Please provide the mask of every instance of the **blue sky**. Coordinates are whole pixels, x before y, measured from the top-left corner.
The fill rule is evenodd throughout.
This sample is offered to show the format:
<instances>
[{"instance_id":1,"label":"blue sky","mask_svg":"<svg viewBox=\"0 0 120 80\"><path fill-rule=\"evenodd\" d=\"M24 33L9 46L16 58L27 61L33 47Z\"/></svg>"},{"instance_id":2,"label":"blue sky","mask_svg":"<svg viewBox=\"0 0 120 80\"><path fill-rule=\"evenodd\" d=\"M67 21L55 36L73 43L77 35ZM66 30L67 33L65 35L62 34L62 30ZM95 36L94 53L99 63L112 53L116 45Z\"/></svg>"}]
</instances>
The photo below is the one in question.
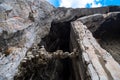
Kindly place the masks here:
<instances>
[{"instance_id":1,"label":"blue sky","mask_svg":"<svg viewBox=\"0 0 120 80\"><path fill-rule=\"evenodd\" d=\"M112 5L119 5L120 7L120 0L46 0L55 6L56 7L67 7L80 8L89 7L87 8L94 7L98 7Z\"/></svg>"}]
</instances>

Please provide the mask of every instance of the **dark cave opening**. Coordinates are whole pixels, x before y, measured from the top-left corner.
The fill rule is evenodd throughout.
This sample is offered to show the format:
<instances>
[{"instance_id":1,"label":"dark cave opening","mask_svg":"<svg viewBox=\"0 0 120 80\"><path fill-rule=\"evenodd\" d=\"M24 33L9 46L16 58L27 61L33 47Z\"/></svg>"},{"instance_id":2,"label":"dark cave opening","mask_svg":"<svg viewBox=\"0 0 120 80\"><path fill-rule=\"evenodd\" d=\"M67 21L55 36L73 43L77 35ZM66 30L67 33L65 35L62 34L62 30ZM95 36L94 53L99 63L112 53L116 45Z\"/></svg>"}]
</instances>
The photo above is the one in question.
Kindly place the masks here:
<instances>
[{"instance_id":1,"label":"dark cave opening","mask_svg":"<svg viewBox=\"0 0 120 80\"><path fill-rule=\"evenodd\" d=\"M43 38L39 45L39 46L44 45L45 49L49 52L53 52L59 49L59 50L63 50L64 52L67 51L69 52L70 51L69 48L70 34L70 22L58 22L60 23L56 22L52 22L51 25L50 31L48 35Z\"/></svg>"},{"instance_id":2,"label":"dark cave opening","mask_svg":"<svg viewBox=\"0 0 120 80\"><path fill-rule=\"evenodd\" d=\"M96 38L99 38L104 39L108 37L119 37L120 33L120 14L117 15L110 18L107 18L104 22L99 25L101 26L97 28L95 32L93 32L93 36Z\"/></svg>"},{"instance_id":3,"label":"dark cave opening","mask_svg":"<svg viewBox=\"0 0 120 80\"><path fill-rule=\"evenodd\" d=\"M70 40L70 32L71 26L70 22L57 22L53 21L51 24L51 26L49 34L43 38L39 45L40 46L44 45L45 49L49 52L53 52L57 50L63 50L63 52L70 52L70 44L69 46ZM65 58L67 59L63 59L59 60L62 65L63 66L59 75L61 77L63 77L59 80L73 80L74 76L73 78L73 74L72 70L73 70L72 66L72 62L70 58Z\"/></svg>"},{"instance_id":4,"label":"dark cave opening","mask_svg":"<svg viewBox=\"0 0 120 80\"><path fill-rule=\"evenodd\" d=\"M57 58L53 58L49 60L45 59L41 59L39 55L38 59L37 57L29 59L26 59L28 60L24 62L24 61L21 63L20 68L19 70L20 74L16 74L16 77L15 75L14 80L32 80L30 79L35 80L75 80L75 74L74 72L72 59L69 57L61 59L62 58L55 59ZM62 50L64 52L68 52L68 55L72 51L70 47L71 47L70 42L70 38L71 26L70 21L68 22L54 22L54 20L51 24L51 26L49 34L43 38L39 44L37 45L37 49L35 50L37 51L42 48L43 45L46 50L45 51L49 53L50 54L51 54L57 51L58 50ZM35 51L33 52L32 53L32 54L36 53ZM26 57L27 58L28 58L27 54Z\"/></svg>"},{"instance_id":5,"label":"dark cave opening","mask_svg":"<svg viewBox=\"0 0 120 80\"><path fill-rule=\"evenodd\" d=\"M120 62L120 52L119 54L120 50L120 47L119 49L120 43L120 14L116 15L114 17L114 14L111 18L111 16L106 19L103 23L101 23L100 27L97 28L95 32L93 32L93 36L96 38L98 42L101 46L102 47L108 51L119 64Z\"/></svg>"}]
</instances>

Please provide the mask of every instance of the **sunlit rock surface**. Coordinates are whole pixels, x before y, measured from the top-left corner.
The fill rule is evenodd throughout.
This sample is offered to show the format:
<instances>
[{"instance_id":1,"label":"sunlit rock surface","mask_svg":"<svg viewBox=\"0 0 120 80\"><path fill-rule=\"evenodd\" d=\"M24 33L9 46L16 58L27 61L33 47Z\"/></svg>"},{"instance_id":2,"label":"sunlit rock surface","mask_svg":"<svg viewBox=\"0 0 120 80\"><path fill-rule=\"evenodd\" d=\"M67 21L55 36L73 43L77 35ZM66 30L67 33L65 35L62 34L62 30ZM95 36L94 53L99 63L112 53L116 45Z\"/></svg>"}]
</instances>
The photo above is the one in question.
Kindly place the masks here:
<instances>
[{"instance_id":1,"label":"sunlit rock surface","mask_svg":"<svg viewBox=\"0 0 120 80\"><path fill-rule=\"evenodd\" d=\"M113 36L115 37L115 38L113 42L112 41L111 35L115 35L110 33L114 32L117 35L119 35L120 15L120 7L118 6L113 6L97 8L88 9L86 8L79 8L75 9L69 8L56 8L50 4L45 0L0 0L0 80L21 80L22 76L22 80L26 79L27 80L63 80L91 80L91 78L85 78L89 76L87 76L83 77L82 74L76 74L74 68L75 70L75 66L79 66L75 63L74 65L75 58L74 60L70 58L62 59L58 60L54 59L49 61L48 62L45 66L41 67L39 67L45 63L39 62L43 64L36 65L38 66L35 65L37 61L33 61L36 68L37 67L38 71L38 72L34 71L35 67L32 67L30 63L26 64L26 66L30 65L33 71L32 73L28 72L32 70L27 69L28 67L22 67L19 69L21 62L26 57L28 52L33 54L36 52L32 52L33 48L39 50L43 45L47 51L52 53L60 49L64 52L72 53L75 47L76 48L80 50L76 43L77 37L73 38L72 37L73 41L72 43L70 38L71 30L71 22L78 20L88 27L88 29L92 32L94 37L103 41L99 43L99 44L108 51L109 51L115 60L119 63L120 63L119 49L119 45L118 46L113 43L119 44L119 40L120 39L115 39L120 37ZM23 75L20 75L19 72L23 72L25 70L21 70L21 68L25 68L26 69L26 70L25 74L29 74L27 76ZM113 44L117 47L115 48L110 47L111 43L112 45ZM80 58L80 59L82 63L82 58ZM14 78L16 74L17 78ZM109 42L110 39L110 43L107 43L105 42ZM119 80L117 79L113 78L115 79L113 80ZM106 44L109 44L109 45L106 46ZM37 59L33 57L34 59L32 60ZM113 49L112 51L109 49ZM85 71L83 74L86 73ZM116 26L116 28L113 27ZM38 76L41 75L40 77Z\"/></svg>"}]
</instances>

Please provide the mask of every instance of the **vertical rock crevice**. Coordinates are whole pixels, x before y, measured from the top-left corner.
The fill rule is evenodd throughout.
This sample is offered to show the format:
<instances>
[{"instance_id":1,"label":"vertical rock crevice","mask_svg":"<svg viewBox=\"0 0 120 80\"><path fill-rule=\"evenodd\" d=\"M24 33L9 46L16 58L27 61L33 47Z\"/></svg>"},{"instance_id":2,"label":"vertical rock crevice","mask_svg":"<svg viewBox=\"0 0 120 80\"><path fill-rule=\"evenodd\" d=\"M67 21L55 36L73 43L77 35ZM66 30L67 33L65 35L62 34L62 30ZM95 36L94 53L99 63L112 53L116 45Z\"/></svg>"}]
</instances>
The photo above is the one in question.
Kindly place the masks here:
<instances>
[{"instance_id":1,"label":"vertical rock crevice","mask_svg":"<svg viewBox=\"0 0 120 80\"><path fill-rule=\"evenodd\" d=\"M59 22L55 23L57 22L52 22L51 25L50 31L48 35L43 38L39 45L44 45L44 46L48 52L53 52L59 49L59 50L63 50L64 52L67 51L69 52L70 50L69 49L70 35L70 22Z\"/></svg>"},{"instance_id":2,"label":"vertical rock crevice","mask_svg":"<svg viewBox=\"0 0 120 80\"><path fill-rule=\"evenodd\" d=\"M25 76L25 80L26 79L28 80L29 78L33 79L34 80L40 79L41 80L71 80L75 79L75 77L73 69L72 62L71 58L67 57L69 58L59 59L57 59L57 60L53 58L52 60L48 60L46 65L42 64L39 65L38 61L36 64L32 59L31 62L32 63L34 64L32 65L36 65L38 66L34 67L31 65L33 64L27 63L30 67L24 67L20 67L24 69L28 72L25 72L21 70L19 71L23 73L22 75L17 75L15 76L15 80L19 80L22 76ZM70 32L71 26L70 22L54 22L54 20L51 24L51 26L49 34L43 38L42 38L41 42L37 45L40 49L41 47L42 49L43 45L47 52L48 52L52 54L58 50L62 50L61 51L69 53L68 55L71 53L69 52L74 50L70 50ZM29 76L32 76L33 74L33 77L32 78ZM59 54L58 56L60 56ZM26 75L27 74L29 75Z\"/></svg>"},{"instance_id":3,"label":"vertical rock crevice","mask_svg":"<svg viewBox=\"0 0 120 80\"><path fill-rule=\"evenodd\" d=\"M45 46L45 49L49 52L53 52L57 50L63 50L63 52L70 52L70 44L69 46L70 40L70 32L71 26L70 22L57 22L53 21L51 24L51 26L49 34L43 38L39 45L41 45ZM62 80L70 80L70 78L73 78L72 69L73 71L72 67L72 63L70 58L68 58L64 59L58 60L63 67L62 68L60 72L58 73L63 73L58 76L62 75L60 76L63 77ZM57 67L58 69L62 67Z\"/></svg>"}]
</instances>

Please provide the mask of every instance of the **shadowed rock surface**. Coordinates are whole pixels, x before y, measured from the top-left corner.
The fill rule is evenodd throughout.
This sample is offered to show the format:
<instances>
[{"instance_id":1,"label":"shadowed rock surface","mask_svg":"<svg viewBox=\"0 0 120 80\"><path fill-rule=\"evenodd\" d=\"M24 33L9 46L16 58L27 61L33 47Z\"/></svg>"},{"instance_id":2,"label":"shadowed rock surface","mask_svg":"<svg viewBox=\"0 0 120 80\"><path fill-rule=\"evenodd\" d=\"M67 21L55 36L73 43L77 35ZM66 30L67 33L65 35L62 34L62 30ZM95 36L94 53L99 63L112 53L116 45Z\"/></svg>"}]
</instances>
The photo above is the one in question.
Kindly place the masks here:
<instances>
[{"instance_id":1,"label":"shadowed rock surface","mask_svg":"<svg viewBox=\"0 0 120 80\"><path fill-rule=\"evenodd\" d=\"M101 64L100 64L103 68L103 73L105 69L104 77L105 76L103 79L99 74L99 72L94 75L92 73L92 68L88 68L88 63L84 62L85 57L84 59L83 52L84 48L80 47L85 45L81 43L78 43L85 39L81 39L78 35L82 36L79 29L80 25L78 28L79 31L76 30L77 26L72 25L70 24L74 24L77 25L75 21L79 21L83 24L89 29L92 33L93 35L91 39L96 39L101 46L101 47L109 52L112 57L111 61L116 64L115 71L120 70L118 66L120 63L120 44L119 46L120 38L120 7L118 6L112 6L96 8L89 8L91 9L83 8L78 8L74 9L70 8L56 8L48 3L47 1L43 0L1 0L0 3L0 80L97 80L101 79L102 80L118 80L120 79L119 72L113 72L111 68L112 63L109 67L104 63L103 58L100 58ZM94 65L91 66L98 66L92 63L90 63ZM97 78L94 79L93 75ZM98 53L96 52L95 56ZM116 73L116 76L113 74ZM85 31L87 30L82 29ZM79 22L78 23L81 25ZM86 50L87 52L87 47ZM99 49L94 49L97 50ZM113 60L115 59L116 61Z\"/></svg>"}]
</instances>

